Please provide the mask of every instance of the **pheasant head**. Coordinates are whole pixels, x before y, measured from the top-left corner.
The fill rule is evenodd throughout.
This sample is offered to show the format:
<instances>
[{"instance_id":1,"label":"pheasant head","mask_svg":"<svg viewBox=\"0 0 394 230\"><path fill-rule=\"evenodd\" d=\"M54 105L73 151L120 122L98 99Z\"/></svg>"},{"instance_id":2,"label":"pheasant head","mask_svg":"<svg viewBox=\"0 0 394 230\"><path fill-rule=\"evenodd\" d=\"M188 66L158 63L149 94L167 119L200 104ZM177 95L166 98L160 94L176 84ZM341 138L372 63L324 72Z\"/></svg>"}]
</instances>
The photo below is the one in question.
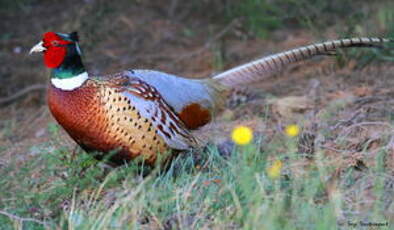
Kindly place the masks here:
<instances>
[{"instance_id":1,"label":"pheasant head","mask_svg":"<svg viewBox=\"0 0 394 230\"><path fill-rule=\"evenodd\" d=\"M43 39L30 50L30 54L42 51L45 65L52 70L51 77L51 82L54 86L63 90L72 90L79 87L87 80L88 76L81 59L81 51L78 42L78 36L76 32L68 34L48 32L43 35Z\"/></svg>"}]
</instances>

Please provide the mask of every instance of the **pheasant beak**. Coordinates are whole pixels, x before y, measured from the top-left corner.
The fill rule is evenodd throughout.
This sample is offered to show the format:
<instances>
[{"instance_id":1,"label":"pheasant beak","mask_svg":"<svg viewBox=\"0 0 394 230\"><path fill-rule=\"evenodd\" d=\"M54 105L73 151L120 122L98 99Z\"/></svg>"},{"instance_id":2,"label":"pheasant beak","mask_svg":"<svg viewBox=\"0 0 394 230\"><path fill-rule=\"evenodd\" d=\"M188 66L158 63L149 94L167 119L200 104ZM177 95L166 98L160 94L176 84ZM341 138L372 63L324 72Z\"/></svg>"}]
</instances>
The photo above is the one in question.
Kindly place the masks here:
<instances>
[{"instance_id":1,"label":"pheasant beak","mask_svg":"<svg viewBox=\"0 0 394 230\"><path fill-rule=\"evenodd\" d=\"M42 52L46 50L46 49L43 45L43 41L41 41L33 47L32 48L29 52L29 54L31 54L35 52Z\"/></svg>"}]
</instances>

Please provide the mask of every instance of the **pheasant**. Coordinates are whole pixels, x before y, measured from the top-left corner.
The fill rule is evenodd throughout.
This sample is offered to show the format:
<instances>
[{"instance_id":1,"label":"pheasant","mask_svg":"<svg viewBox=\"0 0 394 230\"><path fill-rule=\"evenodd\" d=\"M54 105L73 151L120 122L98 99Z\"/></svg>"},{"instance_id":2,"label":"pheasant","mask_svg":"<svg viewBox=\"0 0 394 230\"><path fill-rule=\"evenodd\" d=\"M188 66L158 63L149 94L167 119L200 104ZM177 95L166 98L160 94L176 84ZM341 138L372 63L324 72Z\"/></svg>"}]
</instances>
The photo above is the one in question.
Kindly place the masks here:
<instances>
[{"instance_id":1,"label":"pheasant","mask_svg":"<svg viewBox=\"0 0 394 230\"><path fill-rule=\"evenodd\" d=\"M47 67L51 69L50 80L47 93L49 109L56 120L65 130L85 151L90 152L96 151L104 154L114 152L109 159L116 164L121 164L141 156L148 164L154 164L156 160L166 152L187 150L199 146L199 141L192 135L191 131L200 127L211 121L214 113L221 109L223 99L230 90L241 85L247 85L265 79L271 74L290 64L316 56L330 54L339 48L369 46L375 46L381 43L394 41L386 38L357 38L337 40L314 44L267 56L226 71L210 78L197 80L184 78L162 72L150 70L136 70L130 69L115 74L103 76L96 76L88 74L82 62L77 32L68 34L48 32L43 35L43 39L30 50L30 54L34 52L43 52L44 62Z\"/></svg>"}]
</instances>

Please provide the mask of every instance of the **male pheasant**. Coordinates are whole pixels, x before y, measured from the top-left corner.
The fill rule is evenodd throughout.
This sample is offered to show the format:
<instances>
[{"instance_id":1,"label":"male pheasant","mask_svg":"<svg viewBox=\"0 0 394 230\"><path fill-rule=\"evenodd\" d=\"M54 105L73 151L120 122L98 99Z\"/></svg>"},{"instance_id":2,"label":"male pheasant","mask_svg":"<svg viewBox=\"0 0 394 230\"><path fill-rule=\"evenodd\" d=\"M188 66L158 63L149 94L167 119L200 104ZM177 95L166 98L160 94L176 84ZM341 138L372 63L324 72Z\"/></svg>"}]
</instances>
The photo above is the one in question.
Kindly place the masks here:
<instances>
[{"instance_id":1,"label":"male pheasant","mask_svg":"<svg viewBox=\"0 0 394 230\"><path fill-rule=\"evenodd\" d=\"M142 156L148 164L154 164L159 154L172 150L184 150L192 148L198 145L197 139L192 135L191 130L196 129L211 121L213 114L220 109L221 102L226 92L235 87L259 81L289 64L318 55L330 54L340 48L350 47L371 46L393 40L381 38L355 38L330 41L307 46L268 56L226 71L213 77L200 80L187 79L157 71L147 70L128 70L111 75L103 76L88 75L82 62L77 33L75 32L68 34L48 32L43 35L43 39L31 49L30 53L37 52L43 52L45 65L52 69L48 91L48 102L50 110L57 121L78 144L88 152L95 151L105 153L116 151L109 159L115 163L121 163Z\"/></svg>"}]
</instances>

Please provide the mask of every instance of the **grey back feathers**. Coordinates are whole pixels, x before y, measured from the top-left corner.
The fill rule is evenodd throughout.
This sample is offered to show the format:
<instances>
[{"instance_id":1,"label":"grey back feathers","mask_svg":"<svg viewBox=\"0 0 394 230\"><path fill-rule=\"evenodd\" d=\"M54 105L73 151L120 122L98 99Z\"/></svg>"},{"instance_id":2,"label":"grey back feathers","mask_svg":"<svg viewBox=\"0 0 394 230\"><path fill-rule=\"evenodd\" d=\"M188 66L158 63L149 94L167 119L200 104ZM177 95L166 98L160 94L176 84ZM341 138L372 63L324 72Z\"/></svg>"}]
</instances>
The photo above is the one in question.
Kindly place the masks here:
<instances>
[{"instance_id":1,"label":"grey back feathers","mask_svg":"<svg viewBox=\"0 0 394 230\"><path fill-rule=\"evenodd\" d=\"M289 64L310 58L317 55L330 55L340 48L354 47L371 46L375 46L376 44L388 42L394 42L392 39L380 38L352 38L350 39L343 39L324 42L301 47L264 57L228 70L213 77L214 80L227 87L231 88L245 85L265 79Z\"/></svg>"},{"instance_id":2,"label":"grey back feathers","mask_svg":"<svg viewBox=\"0 0 394 230\"><path fill-rule=\"evenodd\" d=\"M181 112L182 108L192 103L198 103L206 108L213 108L215 100L213 90L205 84L205 81L188 79L165 73L157 71L149 70L130 70L128 75L138 78L155 87L164 99L177 113Z\"/></svg>"}]
</instances>

